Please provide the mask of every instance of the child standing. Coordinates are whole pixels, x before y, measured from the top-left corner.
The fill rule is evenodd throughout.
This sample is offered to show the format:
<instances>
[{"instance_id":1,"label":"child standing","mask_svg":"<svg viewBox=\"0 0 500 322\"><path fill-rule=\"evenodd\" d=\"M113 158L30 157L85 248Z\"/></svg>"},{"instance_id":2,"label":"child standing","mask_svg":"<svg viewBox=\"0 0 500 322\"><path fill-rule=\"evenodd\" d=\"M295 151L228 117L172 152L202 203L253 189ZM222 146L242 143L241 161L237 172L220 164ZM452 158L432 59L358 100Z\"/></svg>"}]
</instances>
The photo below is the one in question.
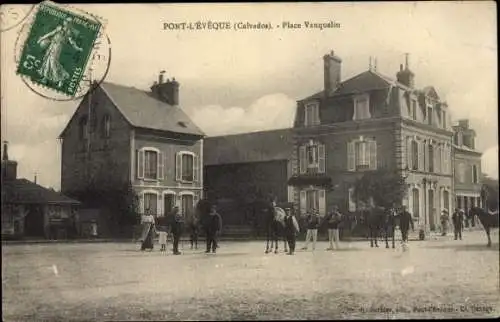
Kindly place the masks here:
<instances>
[{"instance_id":1,"label":"child standing","mask_svg":"<svg viewBox=\"0 0 500 322\"><path fill-rule=\"evenodd\" d=\"M159 235L159 243L161 247L160 250L162 252L166 252L167 238L168 236L167 231L167 227L165 226L160 226L158 227Z\"/></svg>"}]
</instances>

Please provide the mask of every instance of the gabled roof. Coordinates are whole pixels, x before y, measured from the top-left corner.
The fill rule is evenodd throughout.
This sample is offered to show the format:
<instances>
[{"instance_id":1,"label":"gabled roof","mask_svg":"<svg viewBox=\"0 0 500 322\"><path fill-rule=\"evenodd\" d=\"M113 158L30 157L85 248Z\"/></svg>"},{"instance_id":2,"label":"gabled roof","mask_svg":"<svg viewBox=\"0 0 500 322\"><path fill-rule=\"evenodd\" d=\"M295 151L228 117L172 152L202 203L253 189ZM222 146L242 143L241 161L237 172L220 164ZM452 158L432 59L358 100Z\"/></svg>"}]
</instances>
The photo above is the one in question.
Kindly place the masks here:
<instances>
[{"instance_id":1,"label":"gabled roof","mask_svg":"<svg viewBox=\"0 0 500 322\"><path fill-rule=\"evenodd\" d=\"M17 179L13 180L2 180L2 203L29 204L69 204L78 205L80 202L65 196L53 190L45 188L26 179Z\"/></svg>"},{"instance_id":2,"label":"gabled roof","mask_svg":"<svg viewBox=\"0 0 500 322\"><path fill-rule=\"evenodd\" d=\"M149 129L177 133L204 136L204 132L198 128L185 112L178 106L172 106L161 101L153 97L151 93L143 90L107 82L102 82L99 86L128 122L133 127ZM62 132L59 137L63 136L67 128L72 121L70 120Z\"/></svg>"},{"instance_id":3,"label":"gabled roof","mask_svg":"<svg viewBox=\"0 0 500 322\"><path fill-rule=\"evenodd\" d=\"M424 94L430 97L432 97L438 100L440 99L437 93L437 92L433 86L426 86L428 87L424 87L422 91Z\"/></svg>"},{"instance_id":4,"label":"gabled roof","mask_svg":"<svg viewBox=\"0 0 500 322\"><path fill-rule=\"evenodd\" d=\"M212 165L269 161L284 160L290 159L293 151L293 147L292 128L283 129L240 134L205 138L204 142L203 157L204 165Z\"/></svg>"},{"instance_id":5,"label":"gabled roof","mask_svg":"<svg viewBox=\"0 0 500 322\"><path fill-rule=\"evenodd\" d=\"M333 94L333 96L347 95L350 94L362 93L367 91L385 89L389 88L391 86L399 87L406 90L410 90L408 87L388 77L377 72L372 70L368 70L342 82L338 88ZM324 91L321 91L302 100L306 100L319 99L324 97Z\"/></svg>"},{"instance_id":6,"label":"gabled roof","mask_svg":"<svg viewBox=\"0 0 500 322\"><path fill-rule=\"evenodd\" d=\"M171 106L155 98L148 92L133 87L129 87L106 82L103 82L100 86L111 100L122 113L132 126L137 127L171 132L204 136L203 131L197 127L179 106Z\"/></svg>"}]
</instances>

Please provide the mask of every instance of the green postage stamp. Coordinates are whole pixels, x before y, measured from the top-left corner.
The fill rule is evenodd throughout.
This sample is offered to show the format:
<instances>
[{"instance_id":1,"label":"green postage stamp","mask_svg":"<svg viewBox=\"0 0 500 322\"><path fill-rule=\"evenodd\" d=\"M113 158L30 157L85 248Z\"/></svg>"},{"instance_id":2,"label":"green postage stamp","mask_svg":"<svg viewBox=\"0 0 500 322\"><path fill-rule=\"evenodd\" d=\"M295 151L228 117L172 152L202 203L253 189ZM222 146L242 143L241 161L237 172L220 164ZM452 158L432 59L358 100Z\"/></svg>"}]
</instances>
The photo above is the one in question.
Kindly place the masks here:
<instances>
[{"instance_id":1,"label":"green postage stamp","mask_svg":"<svg viewBox=\"0 0 500 322\"><path fill-rule=\"evenodd\" d=\"M40 5L23 46L17 68L17 73L28 77L33 82L51 89L68 96L73 97L76 93L81 80L85 73L93 47L102 26L98 20L63 9L48 2L40 3Z\"/></svg>"}]
</instances>

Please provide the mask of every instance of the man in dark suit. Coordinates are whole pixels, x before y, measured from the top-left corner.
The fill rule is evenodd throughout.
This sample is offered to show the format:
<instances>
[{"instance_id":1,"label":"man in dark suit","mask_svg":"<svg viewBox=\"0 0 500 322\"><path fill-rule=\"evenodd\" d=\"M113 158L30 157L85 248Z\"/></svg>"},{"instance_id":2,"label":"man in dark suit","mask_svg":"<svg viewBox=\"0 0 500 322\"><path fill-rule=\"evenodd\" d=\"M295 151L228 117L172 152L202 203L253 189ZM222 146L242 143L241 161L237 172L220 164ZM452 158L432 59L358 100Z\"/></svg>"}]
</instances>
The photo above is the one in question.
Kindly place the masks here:
<instances>
[{"instance_id":1,"label":"man in dark suit","mask_svg":"<svg viewBox=\"0 0 500 322\"><path fill-rule=\"evenodd\" d=\"M463 210L456 208L453 214L452 215L452 220L454 227L454 239L457 240L459 236L460 240L462 240L462 233L463 227L464 215Z\"/></svg>"},{"instance_id":2,"label":"man in dark suit","mask_svg":"<svg viewBox=\"0 0 500 322\"><path fill-rule=\"evenodd\" d=\"M172 215L172 223L171 227L173 236L173 251L174 255L178 255L182 254L179 251L178 247L180 239L181 236L184 228L184 219L183 215L179 212L179 207L174 207Z\"/></svg>"},{"instance_id":3,"label":"man in dark suit","mask_svg":"<svg viewBox=\"0 0 500 322\"><path fill-rule=\"evenodd\" d=\"M215 206L212 206L210 212L205 221L205 230L206 234L207 246L206 253L210 253L210 249L215 254L218 247L217 240L217 236L220 232L222 228L222 220L220 216L217 212Z\"/></svg>"},{"instance_id":4,"label":"man in dark suit","mask_svg":"<svg viewBox=\"0 0 500 322\"><path fill-rule=\"evenodd\" d=\"M408 243L408 232L411 225L412 231L414 231L414 225L413 220L411 215L407 210L406 206L403 205L399 216L399 224L402 236L402 240L403 244Z\"/></svg>"}]
</instances>

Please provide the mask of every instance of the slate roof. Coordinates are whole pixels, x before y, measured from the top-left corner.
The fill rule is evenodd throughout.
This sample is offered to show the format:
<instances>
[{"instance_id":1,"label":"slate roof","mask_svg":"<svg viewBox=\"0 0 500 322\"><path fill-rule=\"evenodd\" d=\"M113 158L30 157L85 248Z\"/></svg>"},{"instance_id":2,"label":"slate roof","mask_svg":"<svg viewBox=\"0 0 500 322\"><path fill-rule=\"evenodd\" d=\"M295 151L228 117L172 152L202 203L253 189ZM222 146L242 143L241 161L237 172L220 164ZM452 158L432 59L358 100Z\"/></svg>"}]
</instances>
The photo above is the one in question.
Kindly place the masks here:
<instances>
[{"instance_id":1,"label":"slate roof","mask_svg":"<svg viewBox=\"0 0 500 322\"><path fill-rule=\"evenodd\" d=\"M2 180L2 203L31 204L71 204L75 205L80 204L80 202L65 196L50 189L45 188L26 179L17 179L13 180Z\"/></svg>"},{"instance_id":2,"label":"slate roof","mask_svg":"<svg viewBox=\"0 0 500 322\"><path fill-rule=\"evenodd\" d=\"M222 136L210 137L204 139L204 144L203 157L204 165L212 165L269 161L284 160L290 159L293 151L293 147L292 128L283 129Z\"/></svg>"},{"instance_id":3,"label":"slate roof","mask_svg":"<svg viewBox=\"0 0 500 322\"><path fill-rule=\"evenodd\" d=\"M103 82L100 86L129 122L132 126L150 129L167 131L176 133L191 134L203 136L205 135L202 130L197 127L179 106L171 106L153 97L151 93L136 88L119 85L107 82Z\"/></svg>"},{"instance_id":4,"label":"slate roof","mask_svg":"<svg viewBox=\"0 0 500 322\"><path fill-rule=\"evenodd\" d=\"M387 89L391 86L396 86L409 91L409 88L403 84L386 76L372 70L368 70L353 77L341 83L338 89L334 92L332 96L336 96L352 94L361 93L372 90ZM320 99L324 96L324 91L320 91L302 100Z\"/></svg>"}]
</instances>

